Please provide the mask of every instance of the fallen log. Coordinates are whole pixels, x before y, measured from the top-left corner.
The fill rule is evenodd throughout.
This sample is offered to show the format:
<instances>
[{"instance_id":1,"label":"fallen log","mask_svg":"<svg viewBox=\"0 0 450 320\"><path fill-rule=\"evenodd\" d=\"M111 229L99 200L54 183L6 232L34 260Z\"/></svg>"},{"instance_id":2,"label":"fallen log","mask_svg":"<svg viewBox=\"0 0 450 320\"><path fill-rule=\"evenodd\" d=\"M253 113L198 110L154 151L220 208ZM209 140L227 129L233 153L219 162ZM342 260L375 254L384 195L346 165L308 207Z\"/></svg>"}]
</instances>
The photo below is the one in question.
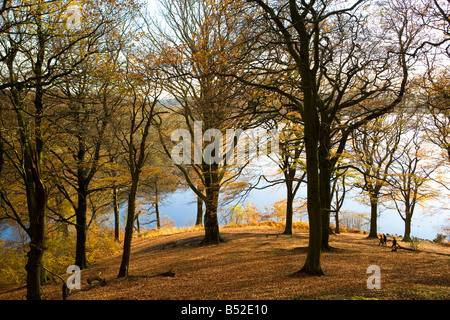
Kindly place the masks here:
<instances>
[{"instance_id":1,"label":"fallen log","mask_svg":"<svg viewBox=\"0 0 450 320\"><path fill-rule=\"evenodd\" d=\"M107 285L107 283L106 279L103 279L98 275L94 276L92 276L87 279L87 283L90 285L90 289L91 288L95 286L103 286ZM91 284L95 281L99 281L96 284L92 285Z\"/></svg>"},{"instance_id":2,"label":"fallen log","mask_svg":"<svg viewBox=\"0 0 450 320\"><path fill-rule=\"evenodd\" d=\"M397 244L397 248L410 251L417 251L417 252L420 250L415 250L411 248L409 248L403 247Z\"/></svg>"},{"instance_id":3,"label":"fallen log","mask_svg":"<svg viewBox=\"0 0 450 320\"><path fill-rule=\"evenodd\" d=\"M278 238L279 234L266 234L266 238L268 238L270 236L276 236L274 237Z\"/></svg>"},{"instance_id":4,"label":"fallen log","mask_svg":"<svg viewBox=\"0 0 450 320\"><path fill-rule=\"evenodd\" d=\"M162 245L162 249L160 250L163 250L167 248L175 248L177 246L177 242L175 241L167 243L166 243Z\"/></svg>"}]
</instances>

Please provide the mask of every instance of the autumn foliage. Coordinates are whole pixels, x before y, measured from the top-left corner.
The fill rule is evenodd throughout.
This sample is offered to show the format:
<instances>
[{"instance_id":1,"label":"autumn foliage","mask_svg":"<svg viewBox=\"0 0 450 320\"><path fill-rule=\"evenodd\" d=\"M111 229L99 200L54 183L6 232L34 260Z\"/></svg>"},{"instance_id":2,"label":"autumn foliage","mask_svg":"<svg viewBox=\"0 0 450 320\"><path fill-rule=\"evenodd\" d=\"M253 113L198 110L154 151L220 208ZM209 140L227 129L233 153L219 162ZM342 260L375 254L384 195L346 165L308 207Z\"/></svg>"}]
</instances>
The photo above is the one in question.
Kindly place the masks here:
<instances>
[{"instance_id":1,"label":"autumn foliage","mask_svg":"<svg viewBox=\"0 0 450 320\"><path fill-rule=\"evenodd\" d=\"M196 227L205 231L201 245L220 245L223 241L220 230L227 225L285 224L284 235L293 235L292 227L308 227L307 257L298 274L323 275L321 252L330 250L329 239L333 233L332 218L338 221L363 221L358 212L354 218L340 212L349 188L364 190L363 202L371 206L370 237L378 237L377 220L381 206L397 211L405 224L404 240L411 240L411 222L417 209L436 201L435 211L448 211L450 148L449 133L449 6L442 0L353 1L181 0L159 0L159 13L148 12L145 0L54 0L50 1L4 0L0 4L0 228L4 234L0 240L0 283L27 283L26 299L42 300L41 286L54 275L64 273L70 264L88 270L92 263L117 252L122 258L118 278L129 277L133 237L177 229L170 217L163 216L160 208L177 191L192 190L197 207ZM270 165L232 162L239 146L251 153L250 142L235 133L253 129L270 130L280 128L278 155L269 157ZM287 192L284 198L266 207L242 200L250 191L283 184ZM179 132L189 147L180 151L174 137ZM254 150L268 149L259 138L253 139ZM174 162L172 150L179 150L186 161ZM228 143L222 143L228 131L234 132ZM304 200L296 192L304 188Z\"/></svg>"}]
</instances>

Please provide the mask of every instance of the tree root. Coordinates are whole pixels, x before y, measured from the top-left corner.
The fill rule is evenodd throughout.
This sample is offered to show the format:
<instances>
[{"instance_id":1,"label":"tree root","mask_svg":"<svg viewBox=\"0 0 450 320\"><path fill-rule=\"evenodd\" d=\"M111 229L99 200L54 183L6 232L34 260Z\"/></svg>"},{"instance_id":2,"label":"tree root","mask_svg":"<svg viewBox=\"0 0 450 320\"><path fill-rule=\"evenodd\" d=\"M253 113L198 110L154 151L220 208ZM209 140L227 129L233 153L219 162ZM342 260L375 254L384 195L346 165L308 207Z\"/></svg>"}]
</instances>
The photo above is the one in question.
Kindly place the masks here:
<instances>
[{"instance_id":1,"label":"tree root","mask_svg":"<svg viewBox=\"0 0 450 320\"><path fill-rule=\"evenodd\" d=\"M310 276L324 276L325 274L322 269L322 268L317 269L319 270L313 269L315 270L310 270L307 265L304 265L301 269L293 274L293 276L305 276L303 275Z\"/></svg>"}]
</instances>

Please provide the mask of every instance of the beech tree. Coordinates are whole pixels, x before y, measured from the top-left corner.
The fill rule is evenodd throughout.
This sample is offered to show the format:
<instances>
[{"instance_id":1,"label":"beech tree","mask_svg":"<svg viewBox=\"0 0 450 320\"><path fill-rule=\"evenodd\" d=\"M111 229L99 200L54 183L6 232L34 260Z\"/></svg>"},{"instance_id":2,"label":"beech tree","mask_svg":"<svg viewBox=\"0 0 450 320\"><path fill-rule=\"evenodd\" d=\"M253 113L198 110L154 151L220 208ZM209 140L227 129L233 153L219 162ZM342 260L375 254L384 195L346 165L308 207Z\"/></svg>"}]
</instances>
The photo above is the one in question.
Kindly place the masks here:
<instances>
[{"instance_id":1,"label":"beech tree","mask_svg":"<svg viewBox=\"0 0 450 320\"><path fill-rule=\"evenodd\" d=\"M81 1L78 9L84 20L73 24L74 16L70 21L67 11L69 3L64 1L35 2L31 1L16 1L2 16L3 33L1 40L2 60L1 73L2 81L0 89L4 89L14 113L19 144L15 144L2 136L3 143L7 146L7 158L13 164L22 180L26 192L28 216L27 220L19 223L30 237L30 246L26 268L27 272L27 299L41 299L42 259L45 247L48 188L44 170L48 158L44 156L48 150L46 144L49 124L46 114L51 105L47 99L48 90L60 79L69 74L89 56L93 54L101 36L108 32L111 22L117 19L130 6L111 0L101 5L90 2ZM71 54L74 48L79 48L75 59ZM4 8L13 2L3 1Z\"/></svg>"},{"instance_id":2,"label":"beech tree","mask_svg":"<svg viewBox=\"0 0 450 320\"><path fill-rule=\"evenodd\" d=\"M152 222L156 222L157 229L161 228L160 205L168 195L176 191L179 187L179 179L183 177L177 177L176 172L172 172L176 169L174 166L163 165L162 159L155 157L149 161L152 166L144 169L143 172L141 194L143 198L151 203L154 210L155 218ZM158 141L157 133L154 140ZM165 155L162 155L165 159Z\"/></svg>"},{"instance_id":3,"label":"beech tree","mask_svg":"<svg viewBox=\"0 0 450 320\"><path fill-rule=\"evenodd\" d=\"M262 178L269 183L261 187L255 187L255 189L263 189L271 187L278 184L285 184L286 188L286 201L285 224L285 229L283 233L293 235L293 227L294 205L295 198L301 184L305 182L306 174L304 159L303 125L287 120L279 121L275 120L282 126L279 137L279 152L271 158L277 165L282 174L282 178L272 180L263 174L259 180ZM284 116L289 118L289 115Z\"/></svg>"},{"instance_id":4,"label":"beech tree","mask_svg":"<svg viewBox=\"0 0 450 320\"><path fill-rule=\"evenodd\" d=\"M335 222L335 228L334 233L339 235L340 231L340 221L339 214L340 212L347 194L347 188L346 181L348 168L341 170L336 170L335 175L333 179L331 194L331 198L334 199L331 206L331 210L334 214Z\"/></svg>"},{"instance_id":5,"label":"beech tree","mask_svg":"<svg viewBox=\"0 0 450 320\"><path fill-rule=\"evenodd\" d=\"M421 23L427 30L427 37L420 46L420 48L427 47L437 48L438 52L446 57L450 57L450 28L449 30L450 22L450 5L448 1L444 0L421 0L420 5L417 6L414 2L410 3L411 9L416 16L420 18Z\"/></svg>"},{"instance_id":6,"label":"beech tree","mask_svg":"<svg viewBox=\"0 0 450 320\"><path fill-rule=\"evenodd\" d=\"M431 175L436 169L436 163L427 156L431 151L424 145L423 134L423 129L418 116L413 116L411 126L408 131L403 134L401 143L397 149L397 154L392 165L389 180L390 189L389 195L405 225L403 241L411 241L411 222L417 206L436 198L436 192L432 186L428 184Z\"/></svg>"},{"instance_id":7,"label":"beech tree","mask_svg":"<svg viewBox=\"0 0 450 320\"><path fill-rule=\"evenodd\" d=\"M442 150L442 159L449 164L450 160L450 109L449 105L450 97L450 87L449 74L450 70L439 68L434 68L430 65L427 74L423 79L418 79L418 90L417 94L423 99L419 99L418 103L424 105L428 112L428 116L424 119L427 124L424 129L427 131L427 139Z\"/></svg>"},{"instance_id":8,"label":"beech tree","mask_svg":"<svg viewBox=\"0 0 450 320\"><path fill-rule=\"evenodd\" d=\"M358 171L362 176L362 182L356 182L359 187L368 194L371 211L369 238L378 238L377 228L378 208L380 199L383 195L382 188L386 187L390 172L390 168L396 159L397 152L405 125L401 110L399 113L395 113L384 116L374 120L354 131L352 137L353 157L355 165L351 166Z\"/></svg>"},{"instance_id":9,"label":"beech tree","mask_svg":"<svg viewBox=\"0 0 450 320\"><path fill-rule=\"evenodd\" d=\"M304 147L303 142L303 138L301 132L297 124L292 124L295 128L283 128L286 132L280 139L280 153L281 159L279 166L283 173L286 187L286 223L284 233L292 235L294 208L294 203L297 192L300 186L304 182L306 175L306 171L304 170L303 155L304 157L303 151Z\"/></svg>"},{"instance_id":10,"label":"beech tree","mask_svg":"<svg viewBox=\"0 0 450 320\"><path fill-rule=\"evenodd\" d=\"M160 67L164 75L164 88L177 103L175 106L170 106L171 111L178 116L179 129L184 128L189 131L191 141L187 142L194 149L193 154L183 154L188 163L176 164L184 175L189 186L205 205L204 224L205 231L204 244L217 244L221 241L217 214L219 203L219 196L222 186L231 178L225 179L226 173L230 168L225 159L228 152L220 151L221 137L204 135L217 129L224 138L226 130L236 128L240 122L236 107L248 102L239 82L232 78L219 75L232 67L229 63L230 57L234 53L236 17L230 15L228 2L204 0L198 1L160 1L163 10L161 13L163 26L158 28L157 24L152 24L159 32L151 39L158 47L161 56ZM165 144L166 153L170 158L172 149ZM207 149L211 156L210 162L206 160Z\"/></svg>"},{"instance_id":11,"label":"beech tree","mask_svg":"<svg viewBox=\"0 0 450 320\"><path fill-rule=\"evenodd\" d=\"M146 55L146 60L136 59L137 55L132 55L130 51L127 58L127 73L126 86L128 90L127 95L127 100L123 106L122 116L123 120L119 126L121 129L118 135L125 153L125 160L128 167L130 178L130 183L127 201L127 216L123 246L122 259L118 275L119 278L128 276L129 265L131 253L131 243L133 235L134 225L136 214L136 202L142 171L152 151L152 147L149 140L151 132L158 124L158 116L160 113L158 103L161 92L161 88L157 80L156 65L155 56Z\"/></svg>"},{"instance_id":12,"label":"beech tree","mask_svg":"<svg viewBox=\"0 0 450 320\"><path fill-rule=\"evenodd\" d=\"M59 165L53 166L58 174L54 175L57 187L62 194L72 206L75 214L75 223L60 216L65 221L75 226L77 236L75 264L84 270L87 266L86 255L87 228L93 220L94 214L88 221L88 213L89 197L94 193L102 189L98 184L94 184L96 177L109 160L106 150L106 137L112 123L111 119L115 116L117 108L121 104L123 99L120 94L120 81L117 77L120 69L120 64L118 60L123 44L117 43L113 45L114 39L109 37L107 47L105 45L100 55L91 56L70 75L63 78L50 95L63 102L62 106L55 111L56 138L51 141L52 147L50 151L55 158L59 161Z\"/></svg>"},{"instance_id":13,"label":"beech tree","mask_svg":"<svg viewBox=\"0 0 450 320\"><path fill-rule=\"evenodd\" d=\"M368 8L364 6L365 1L355 1L349 4L335 5L331 3L312 1L307 2L289 1L272 2L260 0L249 0L252 10L259 13L253 23L256 27L247 55L239 59L245 62L236 77L246 84L274 92L289 100L289 108L299 113L304 124L304 134L306 157L308 212L310 227L309 249L306 262L300 272L318 275L323 274L320 263L321 249L328 249L329 221L331 206L331 178L351 132L367 122L391 111L402 99L405 93L409 67L415 59L406 54L414 48L416 36L421 32L420 28L409 28L407 13L399 14L404 8L398 3L389 7L387 2ZM374 22L366 12L379 9L392 12L397 11L397 15L387 15L398 19L376 21L378 29L382 22L383 35L375 32ZM381 109L368 102L383 94L388 102Z\"/></svg>"}]
</instances>

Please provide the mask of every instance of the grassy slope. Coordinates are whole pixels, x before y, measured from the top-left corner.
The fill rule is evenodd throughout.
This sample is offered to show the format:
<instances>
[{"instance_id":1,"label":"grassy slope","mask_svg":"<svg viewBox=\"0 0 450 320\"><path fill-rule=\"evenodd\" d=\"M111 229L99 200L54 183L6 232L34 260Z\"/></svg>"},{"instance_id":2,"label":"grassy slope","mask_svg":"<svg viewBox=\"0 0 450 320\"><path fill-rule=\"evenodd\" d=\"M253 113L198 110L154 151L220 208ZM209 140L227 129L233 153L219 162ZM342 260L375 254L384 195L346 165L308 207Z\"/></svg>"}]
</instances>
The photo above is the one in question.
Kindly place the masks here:
<instances>
[{"instance_id":1,"label":"grassy slope","mask_svg":"<svg viewBox=\"0 0 450 320\"><path fill-rule=\"evenodd\" d=\"M419 247L420 252L401 250L393 253L389 247L379 247L377 240L366 239L364 235L349 233L331 236L332 251L323 253L322 265L326 275L322 277L292 276L304 264L308 242L308 231L298 228L293 236L282 235L274 236L283 230L275 226L248 226L220 229L226 242L218 246L197 246L203 235L203 230L193 230L160 236L150 235L134 239L130 270L131 277L124 279L116 279L121 257L120 255L107 258L91 266L88 270L82 271L82 290L73 292L69 299L233 299L446 299L450 299L450 247L423 241ZM381 270L381 290L368 290L366 284L369 265L378 265ZM44 299L61 299L61 281L43 286ZM22 299L25 295L25 287L14 287L0 291L0 299ZM86 281L90 276L99 275L107 280L107 286L89 286ZM170 270L175 273L175 277L165 277L157 275Z\"/></svg>"}]
</instances>

